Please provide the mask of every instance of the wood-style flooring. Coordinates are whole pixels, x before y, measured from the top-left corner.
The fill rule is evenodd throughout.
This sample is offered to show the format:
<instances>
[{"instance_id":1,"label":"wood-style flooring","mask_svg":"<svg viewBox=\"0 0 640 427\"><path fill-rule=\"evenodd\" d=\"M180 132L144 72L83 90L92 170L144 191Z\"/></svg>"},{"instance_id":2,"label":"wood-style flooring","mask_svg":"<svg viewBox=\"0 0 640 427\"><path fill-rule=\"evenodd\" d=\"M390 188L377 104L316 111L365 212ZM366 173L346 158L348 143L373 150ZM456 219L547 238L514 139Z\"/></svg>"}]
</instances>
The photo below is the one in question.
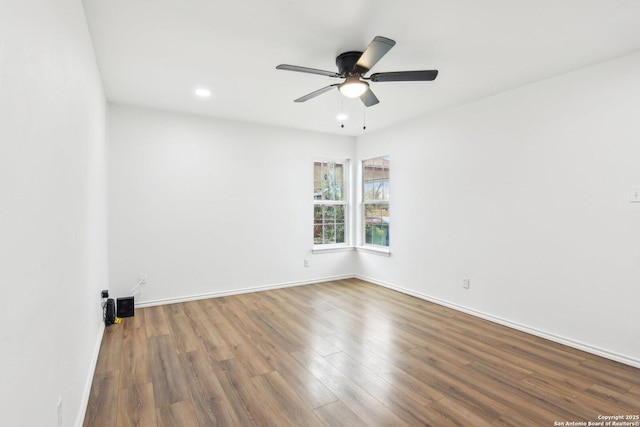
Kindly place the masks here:
<instances>
[{"instance_id":1,"label":"wood-style flooring","mask_svg":"<svg viewBox=\"0 0 640 427\"><path fill-rule=\"evenodd\" d=\"M640 369L633 368L355 279L139 309L134 316L106 329L95 373L84 426L412 426L558 426L568 422L599 422L599 416L638 416L640 412Z\"/></svg>"}]
</instances>

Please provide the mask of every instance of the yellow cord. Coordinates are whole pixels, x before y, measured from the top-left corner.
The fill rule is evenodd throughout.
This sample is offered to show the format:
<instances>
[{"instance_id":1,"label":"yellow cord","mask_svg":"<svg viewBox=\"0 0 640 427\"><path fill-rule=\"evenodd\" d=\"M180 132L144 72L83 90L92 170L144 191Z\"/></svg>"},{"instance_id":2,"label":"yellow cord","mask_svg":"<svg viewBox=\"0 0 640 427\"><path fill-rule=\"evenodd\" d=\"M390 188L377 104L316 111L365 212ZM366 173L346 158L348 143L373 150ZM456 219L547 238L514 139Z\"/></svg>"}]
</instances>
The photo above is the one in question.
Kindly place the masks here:
<instances>
[{"instance_id":1,"label":"yellow cord","mask_svg":"<svg viewBox=\"0 0 640 427\"><path fill-rule=\"evenodd\" d=\"M122 321L122 319L118 317L116 317L114 321L114 324L120 324Z\"/></svg>"}]
</instances>

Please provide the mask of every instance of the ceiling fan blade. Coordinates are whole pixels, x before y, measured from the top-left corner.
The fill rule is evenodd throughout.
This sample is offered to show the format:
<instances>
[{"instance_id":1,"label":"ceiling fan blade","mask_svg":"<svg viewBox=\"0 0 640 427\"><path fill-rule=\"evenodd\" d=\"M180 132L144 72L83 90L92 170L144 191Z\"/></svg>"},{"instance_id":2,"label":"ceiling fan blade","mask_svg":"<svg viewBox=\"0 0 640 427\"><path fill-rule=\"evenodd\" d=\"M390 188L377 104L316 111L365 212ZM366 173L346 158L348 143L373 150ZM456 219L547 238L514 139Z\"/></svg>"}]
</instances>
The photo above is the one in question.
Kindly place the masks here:
<instances>
[{"instance_id":1,"label":"ceiling fan blade","mask_svg":"<svg viewBox=\"0 0 640 427\"><path fill-rule=\"evenodd\" d=\"M331 77L342 77L338 73L330 71L321 70L312 68L298 66L285 64L281 64L276 67L276 69L307 73L321 75Z\"/></svg>"},{"instance_id":2,"label":"ceiling fan blade","mask_svg":"<svg viewBox=\"0 0 640 427\"><path fill-rule=\"evenodd\" d=\"M330 85L315 91L299 98L294 100L294 102L304 102L315 97L327 92L335 87L339 86L339 84L334 84Z\"/></svg>"},{"instance_id":3,"label":"ceiling fan blade","mask_svg":"<svg viewBox=\"0 0 640 427\"><path fill-rule=\"evenodd\" d=\"M365 106L368 107L378 104L379 102L378 98L375 95L369 87L360 97L360 98Z\"/></svg>"},{"instance_id":4,"label":"ceiling fan blade","mask_svg":"<svg viewBox=\"0 0 640 427\"><path fill-rule=\"evenodd\" d=\"M432 81L438 76L438 70L421 70L419 71L412 71L390 72L377 73L373 74L368 79L375 82L387 82L410 81Z\"/></svg>"},{"instance_id":5,"label":"ceiling fan blade","mask_svg":"<svg viewBox=\"0 0 640 427\"><path fill-rule=\"evenodd\" d=\"M381 36L375 36L367 48L360 57L357 62L355 67L356 71L363 72L363 73L368 71L395 45L395 41Z\"/></svg>"}]
</instances>

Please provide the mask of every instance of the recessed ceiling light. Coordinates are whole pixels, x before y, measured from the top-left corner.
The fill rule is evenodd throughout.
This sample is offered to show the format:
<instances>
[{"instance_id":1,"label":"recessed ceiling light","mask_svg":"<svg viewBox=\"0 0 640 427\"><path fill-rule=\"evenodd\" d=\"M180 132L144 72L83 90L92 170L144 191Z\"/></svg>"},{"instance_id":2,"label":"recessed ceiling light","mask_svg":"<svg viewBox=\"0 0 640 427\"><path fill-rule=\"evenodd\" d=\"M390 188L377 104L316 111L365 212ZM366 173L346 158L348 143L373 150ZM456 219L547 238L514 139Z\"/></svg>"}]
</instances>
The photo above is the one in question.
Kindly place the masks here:
<instances>
[{"instance_id":1,"label":"recessed ceiling light","mask_svg":"<svg viewBox=\"0 0 640 427\"><path fill-rule=\"evenodd\" d=\"M336 119L340 121L345 120L349 119L348 118L347 114L341 113L336 116Z\"/></svg>"},{"instance_id":2,"label":"recessed ceiling light","mask_svg":"<svg viewBox=\"0 0 640 427\"><path fill-rule=\"evenodd\" d=\"M198 88L194 91L197 96L205 98L210 96L211 94L210 90L209 90L205 88Z\"/></svg>"}]
</instances>

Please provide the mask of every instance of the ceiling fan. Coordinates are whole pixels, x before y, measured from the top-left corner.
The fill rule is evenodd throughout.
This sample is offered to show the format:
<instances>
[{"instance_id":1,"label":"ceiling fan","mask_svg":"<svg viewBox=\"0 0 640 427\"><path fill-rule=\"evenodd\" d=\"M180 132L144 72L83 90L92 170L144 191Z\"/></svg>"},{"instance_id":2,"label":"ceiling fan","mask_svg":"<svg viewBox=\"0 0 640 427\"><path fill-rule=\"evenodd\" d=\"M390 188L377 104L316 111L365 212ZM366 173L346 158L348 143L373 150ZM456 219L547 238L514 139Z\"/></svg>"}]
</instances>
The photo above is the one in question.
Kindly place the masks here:
<instances>
[{"instance_id":1,"label":"ceiling fan","mask_svg":"<svg viewBox=\"0 0 640 427\"><path fill-rule=\"evenodd\" d=\"M375 82L422 81L433 81L437 76L439 71L435 70L406 71L374 73L367 77L364 77L382 57L395 45L395 41L381 36L376 35L364 52L351 51L340 54L336 59L336 64L339 72L328 71L286 64L277 65L276 69L315 74L335 78L341 78L346 79L341 83L332 84L294 100L294 102L304 102L331 90L337 87L344 96L352 98L359 97L365 106L369 107L378 104L379 100L372 91L367 80Z\"/></svg>"}]
</instances>

